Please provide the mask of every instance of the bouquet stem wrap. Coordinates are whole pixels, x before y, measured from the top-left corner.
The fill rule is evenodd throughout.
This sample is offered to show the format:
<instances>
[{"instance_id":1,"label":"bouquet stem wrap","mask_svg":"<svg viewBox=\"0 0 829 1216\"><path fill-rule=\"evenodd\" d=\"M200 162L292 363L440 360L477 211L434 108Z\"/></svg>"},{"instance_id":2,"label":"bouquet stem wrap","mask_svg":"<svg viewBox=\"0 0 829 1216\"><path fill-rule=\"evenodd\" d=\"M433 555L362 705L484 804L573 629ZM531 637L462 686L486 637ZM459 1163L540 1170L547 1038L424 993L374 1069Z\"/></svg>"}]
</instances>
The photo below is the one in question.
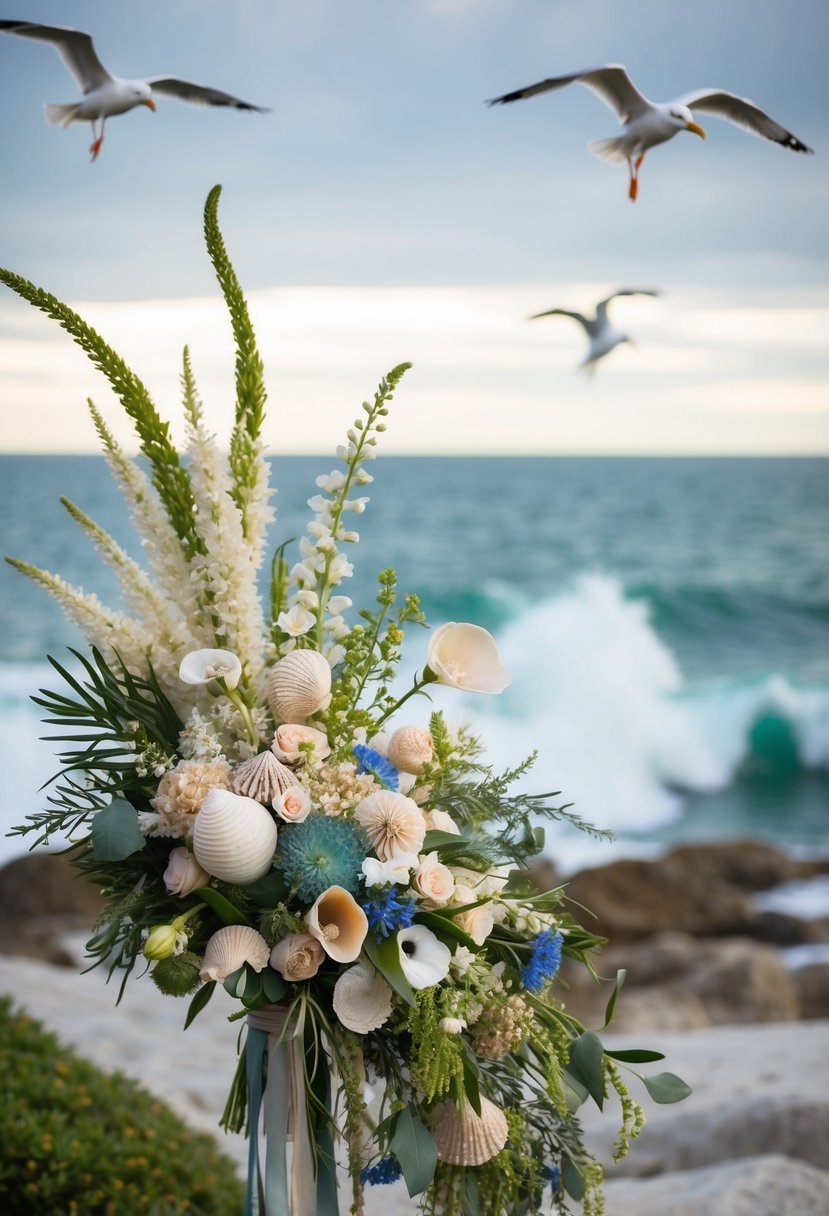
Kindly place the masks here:
<instances>
[{"instance_id":1,"label":"bouquet stem wrap","mask_svg":"<svg viewBox=\"0 0 829 1216\"><path fill-rule=\"evenodd\" d=\"M312 1144L310 1113L308 1109L303 1040L297 1032L286 1035L288 1009L283 1005L264 1006L249 1014L246 1059L249 1111L249 1147L247 1192L244 1216L338 1216L333 1146L328 1128L315 1128L316 1145ZM263 1116L265 1137L265 1166L263 1174L259 1157L259 1125ZM288 1174L287 1143L293 1142L290 1179ZM324 1082L326 1105L330 1094L330 1080L326 1075ZM319 1059L316 1066L325 1067Z\"/></svg>"}]
</instances>

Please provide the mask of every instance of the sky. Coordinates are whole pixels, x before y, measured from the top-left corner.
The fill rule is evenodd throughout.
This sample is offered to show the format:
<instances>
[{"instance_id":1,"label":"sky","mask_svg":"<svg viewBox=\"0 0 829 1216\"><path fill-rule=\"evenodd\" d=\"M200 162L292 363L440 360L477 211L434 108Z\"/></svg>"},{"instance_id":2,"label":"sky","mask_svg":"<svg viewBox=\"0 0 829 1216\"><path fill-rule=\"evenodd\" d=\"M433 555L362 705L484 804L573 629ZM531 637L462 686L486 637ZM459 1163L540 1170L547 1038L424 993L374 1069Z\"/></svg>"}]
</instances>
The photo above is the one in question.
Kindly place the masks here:
<instances>
[{"instance_id":1,"label":"sky","mask_svg":"<svg viewBox=\"0 0 829 1216\"><path fill-rule=\"evenodd\" d=\"M211 427L226 436L232 411L232 350L228 327L201 237L201 209L210 186L223 183L220 222L249 300L271 391L266 438L274 453L330 451L384 371L405 358L415 365L395 405L385 450L399 453L829 454L829 243L829 82L824 63L829 17L825 0L514 0L181 0L167 4L28 1L1 14L88 30L104 63L120 77L172 74L210 84L272 110L267 114L204 110L165 99L110 121L99 161L88 164L89 127L50 128L42 116L43 103L75 100L76 88L52 47L0 34L0 261L72 303L134 366L179 437L178 373L182 345L189 343ZM91 451L96 440L83 403L92 395L124 444L131 434L103 380L61 330L3 289L0 299L0 451ZM651 153L643 168L639 202L629 204L625 171L592 158L585 144L618 131L614 114L585 88L573 87L511 106L487 108L483 100L543 78L608 62L624 63L642 92L661 101L707 85L751 97L817 152L798 156L706 115L707 141L683 134ZM638 341L613 353L590 382L574 370L584 354L582 332L567 318L527 319L550 307L585 309L621 286L659 288L661 297L617 300L613 319Z\"/></svg>"}]
</instances>

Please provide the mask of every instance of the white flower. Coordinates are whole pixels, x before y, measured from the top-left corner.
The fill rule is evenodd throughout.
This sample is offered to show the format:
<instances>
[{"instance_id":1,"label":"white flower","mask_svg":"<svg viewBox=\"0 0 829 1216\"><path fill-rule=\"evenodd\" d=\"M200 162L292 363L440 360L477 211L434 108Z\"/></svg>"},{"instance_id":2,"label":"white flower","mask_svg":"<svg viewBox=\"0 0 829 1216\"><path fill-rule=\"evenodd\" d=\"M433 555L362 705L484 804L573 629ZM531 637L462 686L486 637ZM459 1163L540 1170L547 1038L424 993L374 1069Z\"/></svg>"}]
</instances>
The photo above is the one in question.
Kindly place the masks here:
<instances>
[{"instance_id":1,"label":"white flower","mask_svg":"<svg viewBox=\"0 0 829 1216\"><path fill-rule=\"evenodd\" d=\"M456 835L460 835L460 830L455 822L449 814L438 809L425 812L425 818L428 830L438 830Z\"/></svg>"},{"instance_id":2,"label":"white flower","mask_svg":"<svg viewBox=\"0 0 829 1216\"><path fill-rule=\"evenodd\" d=\"M336 615L341 613L351 607L353 602L348 596L342 595L339 595L330 597L327 603L327 610L332 614Z\"/></svg>"},{"instance_id":3,"label":"white flower","mask_svg":"<svg viewBox=\"0 0 829 1216\"><path fill-rule=\"evenodd\" d=\"M511 681L511 677L501 663L495 641L487 630L472 624L449 622L438 628L430 638L427 662L429 668L439 683L467 691L486 693L500 693Z\"/></svg>"},{"instance_id":4,"label":"white flower","mask_svg":"<svg viewBox=\"0 0 829 1216\"><path fill-rule=\"evenodd\" d=\"M455 879L450 869L438 860L438 852L431 852L425 856L415 874L414 885L418 892L425 897L432 903L439 906L446 904L453 894L455 889Z\"/></svg>"},{"instance_id":5,"label":"white flower","mask_svg":"<svg viewBox=\"0 0 829 1216\"><path fill-rule=\"evenodd\" d=\"M331 752L325 732L303 725L286 723L277 728L271 749L278 759L284 763L290 763L300 760L305 753L299 749L301 744L313 743L314 749L314 758L318 760L325 759Z\"/></svg>"},{"instance_id":6,"label":"white flower","mask_svg":"<svg viewBox=\"0 0 829 1216\"><path fill-rule=\"evenodd\" d=\"M296 603L290 610L281 612L278 617L277 622L279 628L292 637L299 637L308 632L316 623L315 618L310 611Z\"/></svg>"},{"instance_id":7,"label":"white flower","mask_svg":"<svg viewBox=\"0 0 829 1216\"><path fill-rule=\"evenodd\" d=\"M345 485L346 477L344 473L340 470L334 470L330 473L321 475L316 478L316 485L322 490L328 493L335 493Z\"/></svg>"},{"instance_id":8,"label":"white flower","mask_svg":"<svg viewBox=\"0 0 829 1216\"><path fill-rule=\"evenodd\" d=\"M163 881L168 894L183 897L189 895L192 891L209 883L210 877L193 855L185 847L178 847L173 849L169 855L168 865L163 875Z\"/></svg>"},{"instance_id":9,"label":"white flower","mask_svg":"<svg viewBox=\"0 0 829 1216\"><path fill-rule=\"evenodd\" d=\"M294 785L289 787L284 791L273 801L272 805L276 814L287 823L298 823L303 821L311 811L311 798L307 789L301 785Z\"/></svg>"},{"instance_id":10,"label":"white flower","mask_svg":"<svg viewBox=\"0 0 829 1216\"><path fill-rule=\"evenodd\" d=\"M398 853L383 862L373 857L366 857L362 864L362 871L365 878L366 886L385 886L395 884L408 884L411 872L418 864L418 858L416 854L406 853Z\"/></svg>"},{"instance_id":11,"label":"white flower","mask_svg":"<svg viewBox=\"0 0 829 1216\"><path fill-rule=\"evenodd\" d=\"M450 964L452 971L459 977L463 977L475 961L477 956L465 946L459 945L456 948Z\"/></svg>"},{"instance_id":12,"label":"white flower","mask_svg":"<svg viewBox=\"0 0 829 1216\"><path fill-rule=\"evenodd\" d=\"M400 964L406 979L412 988L418 990L431 987L445 979L448 974L452 956L449 948L442 943L431 930L421 925L413 925L398 931L397 936Z\"/></svg>"},{"instance_id":13,"label":"white flower","mask_svg":"<svg viewBox=\"0 0 829 1216\"><path fill-rule=\"evenodd\" d=\"M454 1035L460 1035L467 1024L462 1018L452 1017L443 1017L439 1023L439 1027L444 1033Z\"/></svg>"},{"instance_id":14,"label":"white flower","mask_svg":"<svg viewBox=\"0 0 829 1216\"><path fill-rule=\"evenodd\" d=\"M495 921L491 902L470 908L454 917L454 923L461 928L474 940L477 945L482 946L494 928ZM471 888L458 884L455 889L454 900L455 905L475 904L479 897Z\"/></svg>"},{"instance_id":15,"label":"white flower","mask_svg":"<svg viewBox=\"0 0 829 1216\"><path fill-rule=\"evenodd\" d=\"M213 679L223 679L227 688L231 690L236 688L242 673L242 667L240 659L230 651L218 649L201 649L190 652L182 659L179 670L179 677L185 683L191 685L200 685L209 683Z\"/></svg>"}]
</instances>

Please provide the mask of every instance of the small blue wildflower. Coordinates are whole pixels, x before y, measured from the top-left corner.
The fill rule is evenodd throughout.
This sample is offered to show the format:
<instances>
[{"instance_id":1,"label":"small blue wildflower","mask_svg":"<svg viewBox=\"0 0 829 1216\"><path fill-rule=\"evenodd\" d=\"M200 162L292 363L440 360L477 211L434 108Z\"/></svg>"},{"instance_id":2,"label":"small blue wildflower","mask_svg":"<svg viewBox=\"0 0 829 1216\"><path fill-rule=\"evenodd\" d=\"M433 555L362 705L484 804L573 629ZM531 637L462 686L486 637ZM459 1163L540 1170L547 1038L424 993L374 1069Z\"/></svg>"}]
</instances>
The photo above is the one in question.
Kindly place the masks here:
<instances>
[{"instance_id":1,"label":"small blue wildflower","mask_svg":"<svg viewBox=\"0 0 829 1216\"><path fill-rule=\"evenodd\" d=\"M545 1180L549 1182L554 1195L560 1189L561 1179L561 1171L558 1165L544 1165L542 1172Z\"/></svg>"},{"instance_id":2,"label":"small blue wildflower","mask_svg":"<svg viewBox=\"0 0 829 1216\"><path fill-rule=\"evenodd\" d=\"M367 837L359 824L352 820L315 813L310 815L302 822L280 827L275 865L282 871L302 901L311 903L330 886L340 886L353 894L357 891L362 875L362 863L368 851Z\"/></svg>"},{"instance_id":3,"label":"small blue wildflower","mask_svg":"<svg viewBox=\"0 0 829 1216\"><path fill-rule=\"evenodd\" d=\"M561 960L563 940L562 935L552 929L548 929L537 936L532 944L532 954L528 963L522 970L521 977L523 985L529 992L540 993L547 982L553 979L559 968Z\"/></svg>"},{"instance_id":4,"label":"small blue wildflower","mask_svg":"<svg viewBox=\"0 0 829 1216\"><path fill-rule=\"evenodd\" d=\"M367 916L370 930L378 940L382 940L396 930L410 926L417 908L415 901L411 899L399 899L394 885L377 893L372 899L364 901L361 905Z\"/></svg>"},{"instance_id":5,"label":"small blue wildflower","mask_svg":"<svg viewBox=\"0 0 829 1216\"><path fill-rule=\"evenodd\" d=\"M396 1158L392 1156L382 1159L372 1167L363 1167L360 1172L360 1181L372 1185L384 1185L392 1183L402 1176L402 1171Z\"/></svg>"},{"instance_id":6,"label":"small blue wildflower","mask_svg":"<svg viewBox=\"0 0 829 1216\"><path fill-rule=\"evenodd\" d=\"M399 782L398 771L385 756L378 751L363 744L354 744L353 751L358 761L357 772L370 775L387 789L394 791L398 790Z\"/></svg>"}]
</instances>

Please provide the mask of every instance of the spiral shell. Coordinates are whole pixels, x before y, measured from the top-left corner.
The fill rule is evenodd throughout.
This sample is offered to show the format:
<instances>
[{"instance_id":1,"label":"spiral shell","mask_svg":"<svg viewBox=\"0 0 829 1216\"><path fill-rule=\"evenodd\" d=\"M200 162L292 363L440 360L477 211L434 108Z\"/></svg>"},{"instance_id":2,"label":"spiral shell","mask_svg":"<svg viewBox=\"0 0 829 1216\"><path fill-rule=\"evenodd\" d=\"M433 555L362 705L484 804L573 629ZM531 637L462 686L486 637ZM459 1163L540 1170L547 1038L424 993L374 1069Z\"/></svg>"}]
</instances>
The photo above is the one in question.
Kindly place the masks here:
<instances>
[{"instance_id":1,"label":"spiral shell","mask_svg":"<svg viewBox=\"0 0 829 1216\"><path fill-rule=\"evenodd\" d=\"M388 746L388 759L395 768L409 774L421 775L426 765L432 760L434 744L430 732L424 728L410 725L400 727L394 731Z\"/></svg>"},{"instance_id":2,"label":"spiral shell","mask_svg":"<svg viewBox=\"0 0 829 1216\"><path fill-rule=\"evenodd\" d=\"M208 940L199 974L203 980L223 981L227 977L246 963L250 964L256 972L261 972L269 960L270 949L264 937L250 926L230 925L220 929Z\"/></svg>"},{"instance_id":3,"label":"spiral shell","mask_svg":"<svg viewBox=\"0 0 829 1216\"><path fill-rule=\"evenodd\" d=\"M193 851L198 861L209 874L220 880L244 886L262 877L270 868L277 844L277 827L271 815L261 803L226 790L214 789L209 793L196 817L193 833Z\"/></svg>"},{"instance_id":4,"label":"spiral shell","mask_svg":"<svg viewBox=\"0 0 829 1216\"><path fill-rule=\"evenodd\" d=\"M508 1127L503 1111L481 1094L481 1117L476 1114L470 1103L466 1102L460 1115L453 1103L444 1103L441 1118L433 1132L438 1158L448 1164L476 1166L490 1160L502 1150L508 1138Z\"/></svg>"},{"instance_id":5,"label":"spiral shell","mask_svg":"<svg viewBox=\"0 0 829 1216\"><path fill-rule=\"evenodd\" d=\"M298 779L287 765L282 764L270 750L262 752L240 764L234 771L232 779L233 788L237 794L253 799L268 806L290 786L299 784Z\"/></svg>"},{"instance_id":6,"label":"spiral shell","mask_svg":"<svg viewBox=\"0 0 829 1216\"><path fill-rule=\"evenodd\" d=\"M268 701L276 722L301 722L326 706L330 698L331 686L331 669L326 658L317 651L305 650L294 650L276 663L269 676L267 690Z\"/></svg>"}]
</instances>

